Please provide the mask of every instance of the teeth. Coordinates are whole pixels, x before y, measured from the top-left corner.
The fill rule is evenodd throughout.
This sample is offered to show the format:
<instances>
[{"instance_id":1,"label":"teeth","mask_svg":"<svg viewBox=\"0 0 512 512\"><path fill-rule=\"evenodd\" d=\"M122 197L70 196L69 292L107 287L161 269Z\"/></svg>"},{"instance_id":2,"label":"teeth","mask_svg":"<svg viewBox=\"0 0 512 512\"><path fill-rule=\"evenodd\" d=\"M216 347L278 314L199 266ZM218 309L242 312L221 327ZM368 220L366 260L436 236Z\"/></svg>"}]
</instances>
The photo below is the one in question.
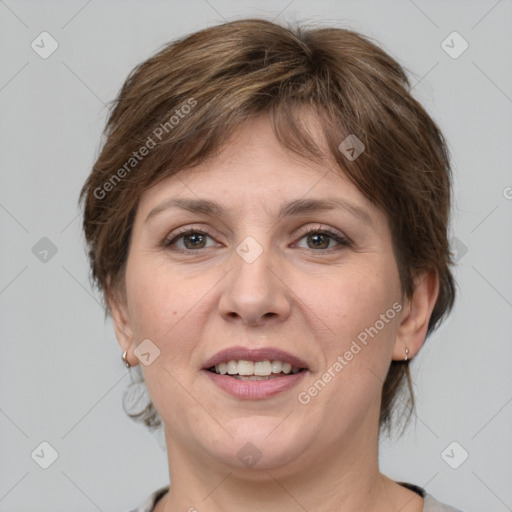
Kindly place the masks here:
<instances>
[{"instance_id":1,"label":"teeth","mask_svg":"<svg viewBox=\"0 0 512 512\"><path fill-rule=\"evenodd\" d=\"M249 361L242 360L238 361L238 374L243 376L247 376L254 375L254 362L250 361Z\"/></svg>"},{"instance_id":2,"label":"teeth","mask_svg":"<svg viewBox=\"0 0 512 512\"><path fill-rule=\"evenodd\" d=\"M273 361L267 360L255 362L246 360L232 360L215 365L215 372L222 375L229 374L227 375L250 377L263 377L259 378L250 378L250 380L265 380L261 379L265 377L275 378L271 374L278 374L282 373L287 374L291 373L295 374L299 372L300 368L293 368L291 364L286 362L282 362L277 360Z\"/></svg>"},{"instance_id":3,"label":"teeth","mask_svg":"<svg viewBox=\"0 0 512 512\"><path fill-rule=\"evenodd\" d=\"M272 372L275 373L280 373L282 368L282 363L279 361L272 361L271 365L272 367Z\"/></svg>"},{"instance_id":4,"label":"teeth","mask_svg":"<svg viewBox=\"0 0 512 512\"><path fill-rule=\"evenodd\" d=\"M247 376L236 375L233 377L239 380L252 380L250 381L270 380L274 379L279 378L277 375L263 376L255 376L257 375Z\"/></svg>"},{"instance_id":5,"label":"teeth","mask_svg":"<svg viewBox=\"0 0 512 512\"><path fill-rule=\"evenodd\" d=\"M271 361L266 360L265 361L255 362L254 365L254 375L257 376L269 376L272 372L272 366L270 362Z\"/></svg>"},{"instance_id":6,"label":"teeth","mask_svg":"<svg viewBox=\"0 0 512 512\"><path fill-rule=\"evenodd\" d=\"M236 361L232 360L227 363L227 373L231 375L236 374L238 374L238 365ZM216 370L218 373L218 370L216 366Z\"/></svg>"}]
</instances>

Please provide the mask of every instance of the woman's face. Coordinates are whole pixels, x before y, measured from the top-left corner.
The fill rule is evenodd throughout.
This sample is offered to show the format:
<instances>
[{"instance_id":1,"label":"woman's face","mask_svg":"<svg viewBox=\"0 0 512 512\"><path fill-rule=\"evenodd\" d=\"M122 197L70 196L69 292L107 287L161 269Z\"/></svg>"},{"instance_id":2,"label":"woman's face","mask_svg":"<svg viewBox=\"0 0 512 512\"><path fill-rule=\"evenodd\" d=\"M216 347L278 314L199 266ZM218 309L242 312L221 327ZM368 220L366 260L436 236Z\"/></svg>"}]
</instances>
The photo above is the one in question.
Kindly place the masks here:
<instances>
[{"instance_id":1,"label":"woman's face","mask_svg":"<svg viewBox=\"0 0 512 512\"><path fill-rule=\"evenodd\" d=\"M184 452L206 464L239 467L277 468L291 462L297 468L315 463L341 449L357 458L377 434L382 386L392 359L403 359L403 347L394 347L401 321L407 309L403 303L387 217L332 168L303 160L284 149L276 140L267 119L263 117L249 123L214 159L162 181L142 194L134 223L126 273L126 302L115 308L116 331L123 348L138 355L149 393L165 425L168 448ZM260 373L261 380L210 372L211 364L246 361L219 365L218 372ZM265 378L272 370L275 378Z\"/></svg>"}]
</instances>

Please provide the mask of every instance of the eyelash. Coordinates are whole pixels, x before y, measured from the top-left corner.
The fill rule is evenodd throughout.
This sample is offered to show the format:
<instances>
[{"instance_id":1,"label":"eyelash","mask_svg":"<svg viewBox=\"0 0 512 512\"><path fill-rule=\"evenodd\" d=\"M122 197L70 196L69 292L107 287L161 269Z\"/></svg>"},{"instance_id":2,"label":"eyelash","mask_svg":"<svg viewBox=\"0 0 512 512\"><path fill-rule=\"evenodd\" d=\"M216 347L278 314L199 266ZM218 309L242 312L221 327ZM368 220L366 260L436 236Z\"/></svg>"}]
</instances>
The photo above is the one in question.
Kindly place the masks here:
<instances>
[{"instance_id":1,"label":"eyelash","mask_svg":"<svg viewBox=\"0 0 512 512\"><path fill-rule=\"evenodd\" d=\"M322 229L318 228L306 228L299 238L301 240L309 235L316 234L325 235L336 241L340 245L326 249L312 249L308 248L305 250L328 253L341 247L351 247L352 243L349 239L327 228ZM170 249L173 244L185 236L191 234L198 234L212 238L209 233L199 229L189 228L185 228L171 235L172 236L164 239L161 245L163 248ZM201 249L175 249L176 252L189 253L197 252Z\"/></svg>"}]
</instances>

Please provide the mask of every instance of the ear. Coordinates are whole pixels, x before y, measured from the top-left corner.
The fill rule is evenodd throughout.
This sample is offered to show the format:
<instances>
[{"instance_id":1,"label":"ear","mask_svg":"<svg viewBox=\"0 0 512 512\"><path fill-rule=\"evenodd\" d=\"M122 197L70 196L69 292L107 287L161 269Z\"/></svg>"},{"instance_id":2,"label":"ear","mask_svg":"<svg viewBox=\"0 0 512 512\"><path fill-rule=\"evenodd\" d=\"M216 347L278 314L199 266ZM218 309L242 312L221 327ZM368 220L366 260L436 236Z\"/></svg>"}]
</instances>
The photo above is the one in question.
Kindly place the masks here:
<instances>
[{"instance_id":1,"label":"ear","mask_svg":"<svg viewBox=\"0 0 512 512\"><path fill-rule=\"evenodd\" d=\"M116 288L111 286L111 281L109 277L107 288L106 297L112 316L116 337L123 353L127 351L127 359L131 366L135 366L139 360L130 353L134 340L127 304L126 293Z\"/></svg>"},{"instance_id":2,"label":"ear","mask_svg":"<svg viewBox=\"0 0 512 512\"><path fill-rule=\"evenodd\" d=\"M417 275L415 281L415 287L412 298L406 302L404 308L400 325L397 332L396 339L393 351L393 360L404 360L406 353L406 347L409 351L408 358L411 358L416 355L422 346L426 337L429 321L439 293L439 277L437 272L424 271Z\"/></svg>"}]
</instances>

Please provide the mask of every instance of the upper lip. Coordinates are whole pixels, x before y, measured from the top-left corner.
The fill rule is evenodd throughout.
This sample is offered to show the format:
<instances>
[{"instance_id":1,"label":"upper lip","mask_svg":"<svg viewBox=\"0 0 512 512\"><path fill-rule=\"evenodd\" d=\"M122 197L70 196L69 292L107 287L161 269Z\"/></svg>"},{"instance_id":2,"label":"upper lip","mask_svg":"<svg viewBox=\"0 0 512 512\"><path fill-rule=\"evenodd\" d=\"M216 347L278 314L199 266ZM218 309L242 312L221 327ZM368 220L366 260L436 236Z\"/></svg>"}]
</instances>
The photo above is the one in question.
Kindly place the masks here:
<instances>
[{"instance_id":1,"label":"upper lip","mask_svg":"<svg viewBox=\"0 0 512 512\"><path fill-rule=\"evenodd\" d=\"M233 360L246 360L255 362L268 360L271 361L279 361L291 364L295 368L307 368L307 363L300 358L280 349L270 347L252 348L248 348L241 346L236 346L221 350L208 359L204 365L204 369L208 369L221 363Z\"/></svg>"}]
</instances>

